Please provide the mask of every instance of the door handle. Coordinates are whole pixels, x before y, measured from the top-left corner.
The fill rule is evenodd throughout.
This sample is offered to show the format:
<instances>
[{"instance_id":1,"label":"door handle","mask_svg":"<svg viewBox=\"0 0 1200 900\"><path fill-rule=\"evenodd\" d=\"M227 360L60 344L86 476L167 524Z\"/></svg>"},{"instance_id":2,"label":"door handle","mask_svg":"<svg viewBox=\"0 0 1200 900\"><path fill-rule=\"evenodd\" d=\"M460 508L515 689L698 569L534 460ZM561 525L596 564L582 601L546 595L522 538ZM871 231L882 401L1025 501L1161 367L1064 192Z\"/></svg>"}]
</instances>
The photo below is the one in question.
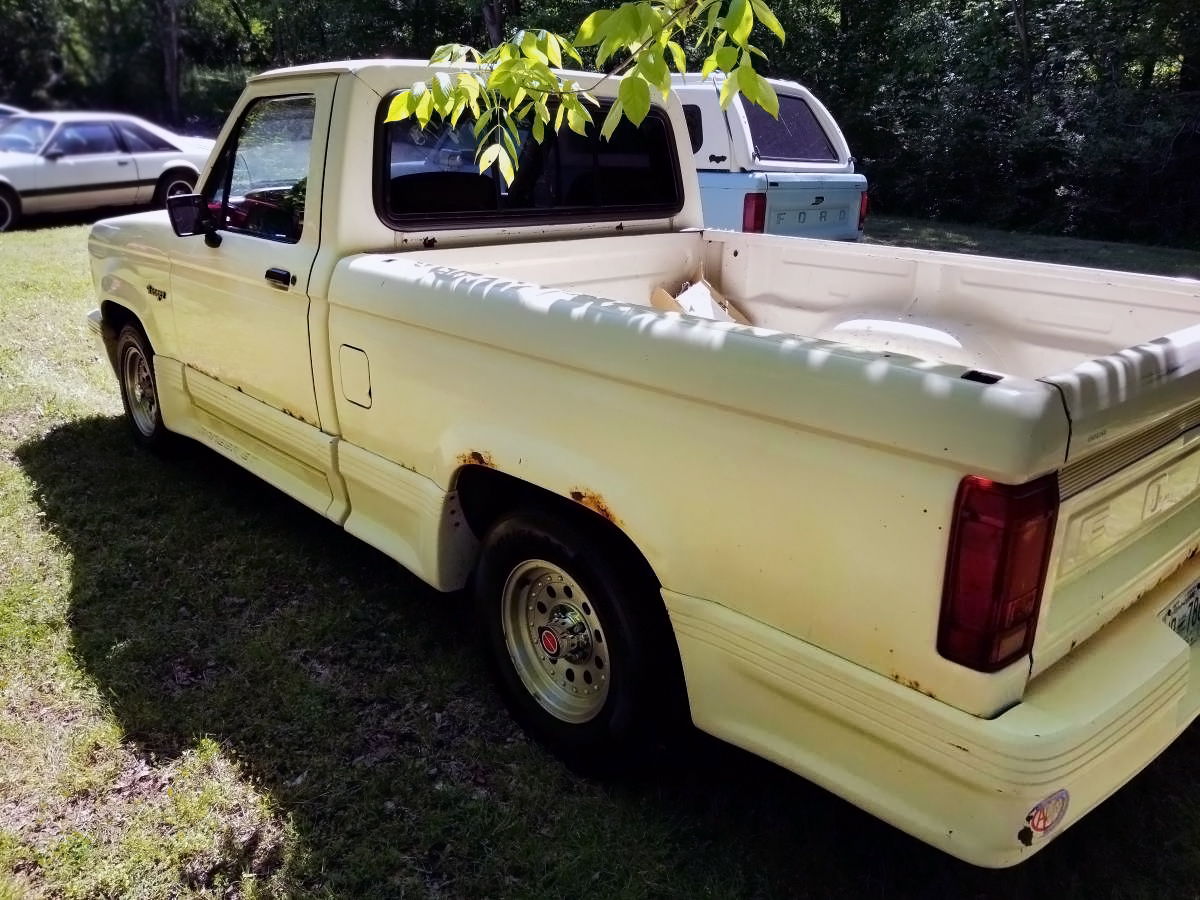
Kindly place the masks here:
<instances>
[{"instance_id":1,"label":"door handle","mask_svg":"<svg viewBox=\"0 0 1200 900\"><path fill-rule=\"evenodd\" d=\"M280 268L273 267L266 270L265 275L265 279L285 289L296 284L296 278L287 270Z\"/></svg>"},{"instance_id":2,"label":"door handle","mask_svg":"<svg viewBox=\"0 0 1200 900\"><path fill-rule=\"evenodd\" d=\"M130 165L130 160L118 160L117 165L122 167Z\"/></svg>"}]
</instances>

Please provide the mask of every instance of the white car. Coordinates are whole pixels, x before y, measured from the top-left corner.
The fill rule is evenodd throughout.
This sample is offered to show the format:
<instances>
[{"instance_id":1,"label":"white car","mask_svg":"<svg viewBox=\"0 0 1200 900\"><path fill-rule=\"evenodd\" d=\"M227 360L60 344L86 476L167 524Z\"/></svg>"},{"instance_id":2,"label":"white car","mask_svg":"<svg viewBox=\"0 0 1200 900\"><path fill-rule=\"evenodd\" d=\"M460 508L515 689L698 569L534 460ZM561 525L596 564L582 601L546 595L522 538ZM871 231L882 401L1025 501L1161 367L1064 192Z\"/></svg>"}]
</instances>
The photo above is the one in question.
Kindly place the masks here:
<instances>
[{"instance_id":1,"label":"white car","mask_svg":"<svg viewBox=\"0 0 1200 900\"><path fill-rule=\"evenodd\" d=\"M165 205L166 197L191 192L214 144L211 139L181 136L132 116L105 113L55 112L51 113L22 113L0 118L0 232L14 228L24 214L143 204Z\"/></svg>"}]
</instances>

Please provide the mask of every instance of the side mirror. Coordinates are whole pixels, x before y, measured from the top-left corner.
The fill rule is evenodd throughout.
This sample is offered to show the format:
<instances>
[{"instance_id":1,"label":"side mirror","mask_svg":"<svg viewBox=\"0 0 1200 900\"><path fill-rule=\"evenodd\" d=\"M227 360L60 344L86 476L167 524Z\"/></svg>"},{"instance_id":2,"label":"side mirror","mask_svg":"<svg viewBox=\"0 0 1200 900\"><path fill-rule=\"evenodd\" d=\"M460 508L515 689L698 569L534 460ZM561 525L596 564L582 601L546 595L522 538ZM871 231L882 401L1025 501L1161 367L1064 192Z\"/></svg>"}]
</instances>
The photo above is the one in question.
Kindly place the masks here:
<instances>
[{"instance_id":1,"label":"side mirror","mask_svg":"<svg viewBox=\"0 0 1200 900\"><path fill-rule=\"evenodd\" d=\"M47 150L43 154L43 158L49 161L54 162L65 156L65 152L60 148L55 148Z\"/></svg>"},{"instance_id":2,"label":"side mirror","mask_svg":"<svg viewBox=\"0 0 1200 900\"><path fill-rule=\"evenodd\" d=\"M207 204L202 196L197 194L183 194L168 197L166 203L167 210L173 229L178 237L204 235L207 246L215 247L220 245L221 240L211 220Z\"/></svg>"}]
</instances>

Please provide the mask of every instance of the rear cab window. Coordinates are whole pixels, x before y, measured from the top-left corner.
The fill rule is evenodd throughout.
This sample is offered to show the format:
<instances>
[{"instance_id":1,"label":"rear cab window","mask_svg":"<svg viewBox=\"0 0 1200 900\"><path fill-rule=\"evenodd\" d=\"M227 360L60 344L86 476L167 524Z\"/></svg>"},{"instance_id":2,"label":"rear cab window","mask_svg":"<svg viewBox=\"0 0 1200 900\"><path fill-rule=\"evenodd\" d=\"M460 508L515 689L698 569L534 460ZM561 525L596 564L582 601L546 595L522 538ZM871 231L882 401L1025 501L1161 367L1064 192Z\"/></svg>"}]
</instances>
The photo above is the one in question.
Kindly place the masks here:
<instances>
[{"instance_id":1,"label":"rear cab window","mask_svg":"<svg viewBox=\"0 0 1200 900\"><path fill-rule=\"evenodd\" d=\"M376 208L383 222L400 231L419 223L422 228L455 228L577 220L586 221L669 217L683 209L684 195L674 135L666 112L654 107L638 127L624 119L607 142L598 133L608 109L603 106L591 111L595 121L582 136L564 127L557 133L547 130L543 143L536 142L527 128L520 129L519 161L514 181L507 186L495 165L481 174L478 169L473 122L465 115L454 126L436 117L423 129L414 119L380 124L376 149ZM389 96L381 106L381 120L391 100Z\"/></svg>"}]
</instances>

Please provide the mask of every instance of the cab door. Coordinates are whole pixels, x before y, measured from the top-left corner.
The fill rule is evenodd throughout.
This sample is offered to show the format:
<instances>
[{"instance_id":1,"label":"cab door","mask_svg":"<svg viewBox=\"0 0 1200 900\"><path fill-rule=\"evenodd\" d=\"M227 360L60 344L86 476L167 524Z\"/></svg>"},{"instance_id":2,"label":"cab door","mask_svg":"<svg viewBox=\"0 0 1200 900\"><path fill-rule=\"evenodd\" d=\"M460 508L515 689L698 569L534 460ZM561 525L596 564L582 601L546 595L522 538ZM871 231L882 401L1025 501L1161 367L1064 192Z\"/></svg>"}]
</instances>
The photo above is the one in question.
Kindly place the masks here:
<instances>
[{"instance_id":1,"label":"cab door","mask_svg":"<svg viewBox=\"0 0 1200 900\"><path fill-rule=\"evenodd\" d=\"M288 93L269 93L270 83L244 106L201 190L216 227L215 239L180 238L173 249L171 282L183 364L189 368L189 379L210 379L305 423L319 427L309 344L309 278L320 241L320 189L335 77L316 77L307 83L290 78ZM253 403L220 411L224 417L254 417Z\"/></svg>"}]
</instances>

